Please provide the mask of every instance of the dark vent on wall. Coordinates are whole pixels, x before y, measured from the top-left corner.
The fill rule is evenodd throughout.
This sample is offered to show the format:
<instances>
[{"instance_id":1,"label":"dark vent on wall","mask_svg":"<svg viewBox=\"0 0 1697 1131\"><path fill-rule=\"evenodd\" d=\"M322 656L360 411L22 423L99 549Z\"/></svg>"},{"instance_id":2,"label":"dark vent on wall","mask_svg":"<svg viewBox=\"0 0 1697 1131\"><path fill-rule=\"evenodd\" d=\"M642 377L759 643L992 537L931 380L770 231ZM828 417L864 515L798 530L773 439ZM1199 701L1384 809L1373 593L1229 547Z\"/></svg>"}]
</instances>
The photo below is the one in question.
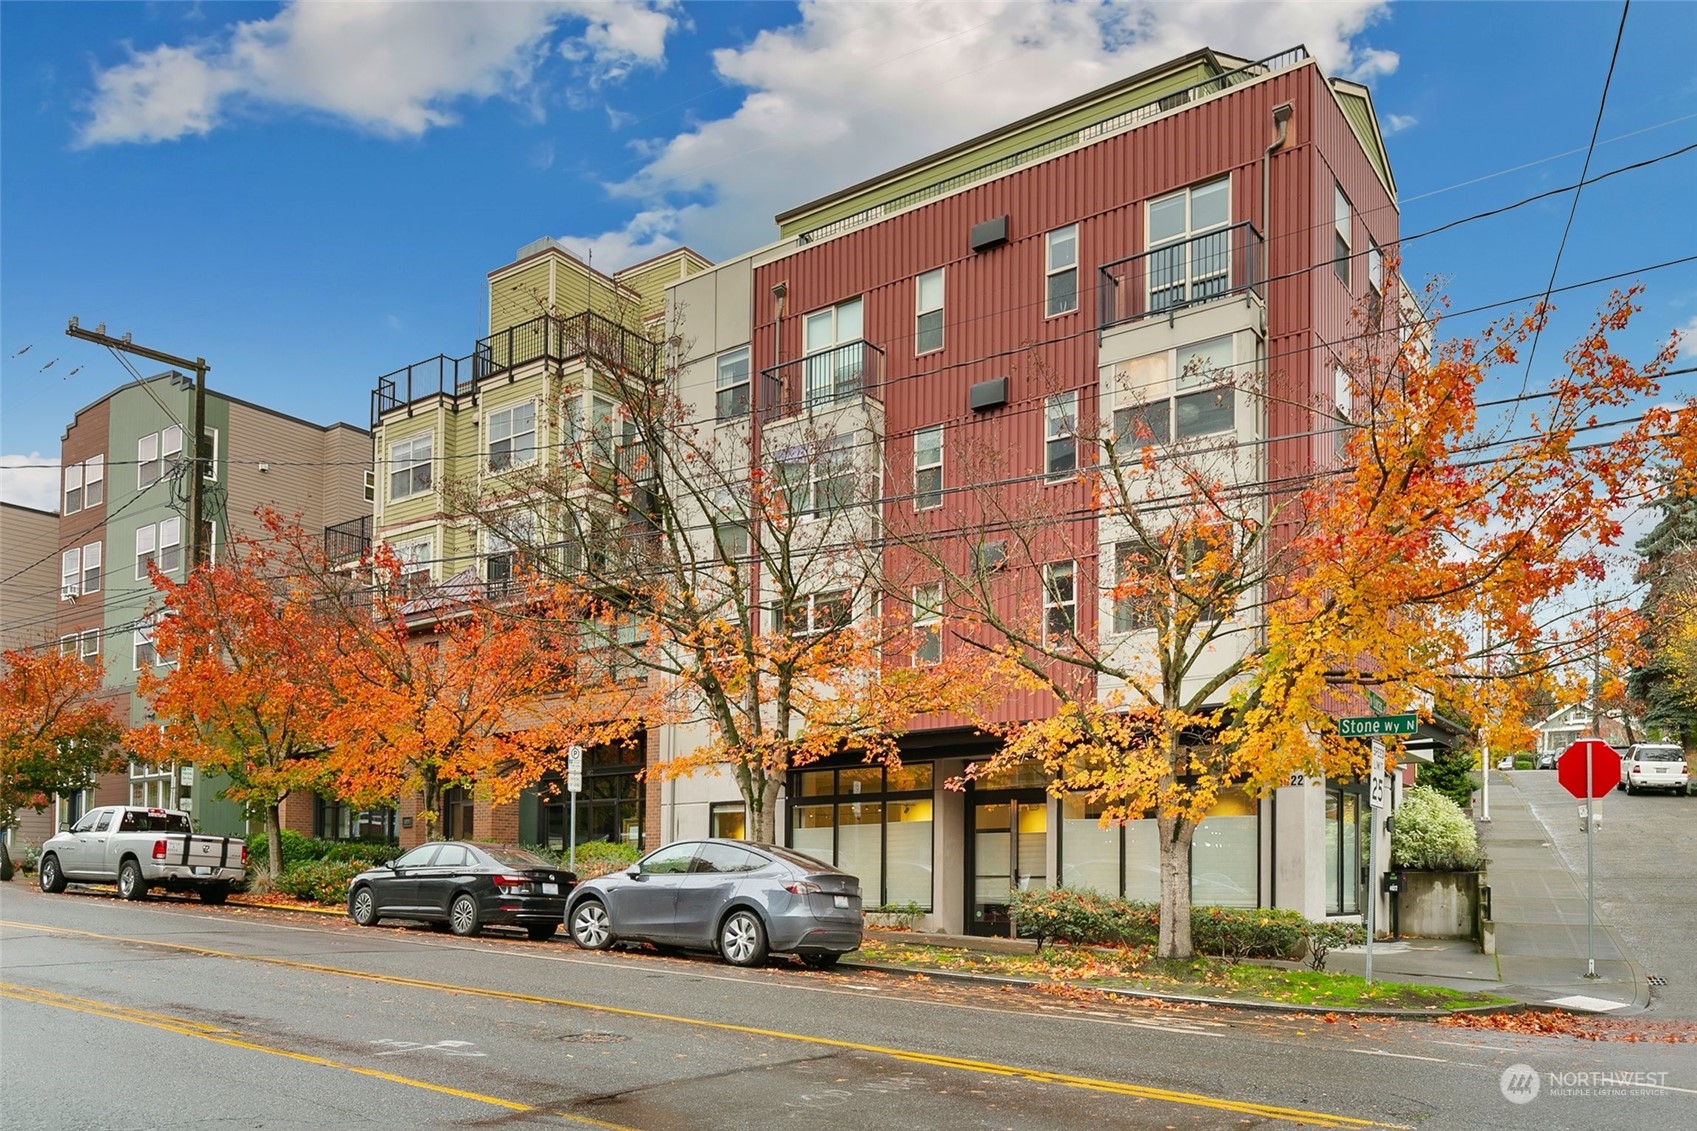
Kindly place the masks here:
<instances>
[{"instance_id":1,"label":"dark vent on wall","mask_svg":"<svg viewBox=\"0 0 1697 1131\"><path fill-rule=\"evenodd\" d=\"M1007 376L1002 376L994 379L976 383L969 388L969 408L974 411L983 411L1007 404Z\"/></svg>"},{"instance_id":2,"label":"dark vent on wall","mask_svg":"<svg viewBox=\"0 0 1697 1131\"><path fill-rule=\"evenodd\" d=\"M1008 216L1005 215L974 224L970 232L970 247L973 252L983 252L1008 242Z\"/></svg>"}]
</instances>

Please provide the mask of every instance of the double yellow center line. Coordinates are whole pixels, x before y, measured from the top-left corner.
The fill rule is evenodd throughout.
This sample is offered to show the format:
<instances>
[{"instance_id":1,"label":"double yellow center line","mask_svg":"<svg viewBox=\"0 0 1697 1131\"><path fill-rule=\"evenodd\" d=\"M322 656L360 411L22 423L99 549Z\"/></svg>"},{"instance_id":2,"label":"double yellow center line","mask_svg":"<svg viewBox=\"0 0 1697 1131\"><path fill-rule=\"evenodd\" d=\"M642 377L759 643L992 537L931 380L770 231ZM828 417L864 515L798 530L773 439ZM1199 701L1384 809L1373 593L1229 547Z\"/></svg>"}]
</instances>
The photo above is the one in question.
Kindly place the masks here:
<instances>
[{"instance_id":1,"label":"double yellow center line","mask_svg":"<svg viewBox=\"0 0 1697 1131\"><path fill-rule=\"evenodd\" d=\"M1406 1128L1351 1116L1258 1103L913 1050L566 999L450 984L343 968L270 956L228 952L187 944L129 938L49 926L0 920L0 926L33 929L55 934L145 946L409 988L571 1009L879 1055L903 1062L1026 1080L1046 1084L1330 1128ZM93 1013L258 1052L264 1052L520 1111L536 1110L529 1105L246 1041L215 1027L23 986L0 983L0 995ZM559 1112L562 1117L615 1131L629 1131L573 1113Z\"/></svg>"}]
</instances>

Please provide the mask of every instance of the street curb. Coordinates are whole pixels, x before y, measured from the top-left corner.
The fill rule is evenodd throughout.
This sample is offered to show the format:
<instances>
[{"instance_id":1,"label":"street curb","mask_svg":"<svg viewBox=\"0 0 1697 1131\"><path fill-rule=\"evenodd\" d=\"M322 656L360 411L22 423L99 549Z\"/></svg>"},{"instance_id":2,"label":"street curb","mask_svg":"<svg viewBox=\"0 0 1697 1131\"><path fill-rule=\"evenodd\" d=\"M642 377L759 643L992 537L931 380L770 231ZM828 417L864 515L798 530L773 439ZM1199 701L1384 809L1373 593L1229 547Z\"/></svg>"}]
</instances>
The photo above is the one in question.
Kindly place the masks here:
<instances>
[{"instance_id":1,"label":"street curb","mask_svg":"<svg viewBox=\"0 0 1697 1131\"><path fill-rule=\"evenodd\" d=\"M1373 1017L1407 1020L1436 1020L1447 1016L1526 1012L1551 1009L1523 1001L1431 1011L1358 1007L1331 1007L1227 998L1204 997L1117 987L1082 986L1115 997L1152 1000L1175 1004L1217 1006L1255 1012L1267 1012L1321 1016L1327 1014L1355 1017ZM911 977L916 975L963 984L998 985L1032 988L1050 984L1075 985L1067 982L1043 982L1031 979L894 966L846 959L841 966Z\"/></svg>"},{"instance_id":2,"label":"street curb","mask_svg":"<svg viewBox=\"0 0 1697 1131\"><path fill-rule=\"evenodd\" d=\"M262 910L270 910L290 912L301 912L339 916L346 915L346 909L342 907L327 907L322 905L298 903L282 904L262 902L257 900L243 898L233 894L227 901L228 905L239 906Z\"/></svg>"}]
</instances>

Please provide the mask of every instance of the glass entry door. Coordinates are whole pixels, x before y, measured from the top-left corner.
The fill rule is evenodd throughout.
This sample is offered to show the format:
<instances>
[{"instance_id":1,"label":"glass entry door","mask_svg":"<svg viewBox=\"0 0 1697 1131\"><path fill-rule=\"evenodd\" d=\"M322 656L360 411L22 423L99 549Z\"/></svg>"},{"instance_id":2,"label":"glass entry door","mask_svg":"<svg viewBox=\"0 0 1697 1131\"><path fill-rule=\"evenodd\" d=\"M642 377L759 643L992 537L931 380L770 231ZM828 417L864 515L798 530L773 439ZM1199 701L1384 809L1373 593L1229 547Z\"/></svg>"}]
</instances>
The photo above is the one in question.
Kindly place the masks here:
<instances>
[{"instance_id":1,"label":"glass entry door","mask_svg":"<svg viewBox=\"0 0 1697 1131\"><path fill-rule=\"evenodd\" d=\"M1047 890L1047 798L1041 790L975 798L970 808L972 860L968 897L970 912L968 931L976 935L1011 935L1012 927L1009 910L1013 890Z\"/></svg>"}]
</instances>

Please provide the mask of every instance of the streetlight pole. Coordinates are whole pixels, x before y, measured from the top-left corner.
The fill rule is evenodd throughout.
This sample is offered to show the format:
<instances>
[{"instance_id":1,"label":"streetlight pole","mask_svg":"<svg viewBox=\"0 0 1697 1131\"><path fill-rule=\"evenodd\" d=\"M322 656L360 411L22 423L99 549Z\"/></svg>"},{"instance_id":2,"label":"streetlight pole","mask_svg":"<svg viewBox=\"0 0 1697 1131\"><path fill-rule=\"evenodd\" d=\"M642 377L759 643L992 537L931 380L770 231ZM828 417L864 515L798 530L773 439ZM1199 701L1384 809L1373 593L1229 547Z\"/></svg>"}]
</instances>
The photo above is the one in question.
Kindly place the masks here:
<instances>
[{"instance_id":1,"label":"streetlight pole","mask_svg":"<svg viewBox=\"0 0 1697 1131\"><path fill-rule=\"evenodd\" d=\"M210 368L204 358L187 359L135 344L128 333L119 338L106 334L104 322L91 331L81 328L77 317L73 316L68 321L67 335L195 373L195 388L188 442L190 449L188 495L188 561L190 570L206 561L208 547L203 532L203 489L205 469L201 463L207 457L204 451L206 376Z\"/></svg>"}]
</instances>

